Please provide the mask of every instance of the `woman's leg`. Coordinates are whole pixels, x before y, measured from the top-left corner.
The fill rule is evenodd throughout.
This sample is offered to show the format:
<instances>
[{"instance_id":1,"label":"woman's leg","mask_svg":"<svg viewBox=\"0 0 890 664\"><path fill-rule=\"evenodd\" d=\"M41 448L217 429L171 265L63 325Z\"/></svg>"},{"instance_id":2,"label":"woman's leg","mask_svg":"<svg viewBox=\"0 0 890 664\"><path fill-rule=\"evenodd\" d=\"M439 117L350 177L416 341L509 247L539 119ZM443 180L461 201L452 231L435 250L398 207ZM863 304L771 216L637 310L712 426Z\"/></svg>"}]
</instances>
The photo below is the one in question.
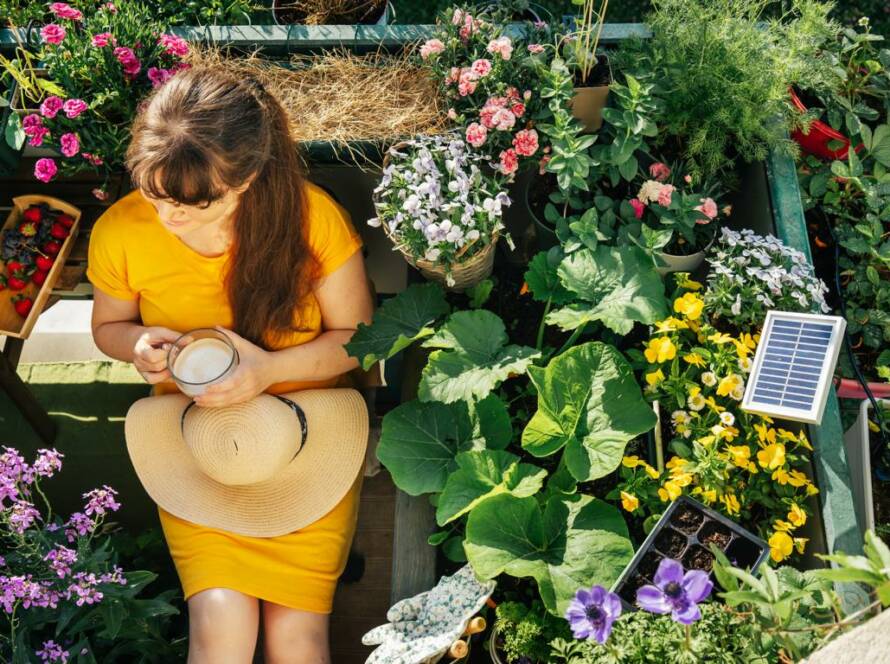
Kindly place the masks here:
<instances>
[{"instance_id":1,"label":"woman's leg","mask_svg":"<svg viewBox=\"0 0 890 664\"><path fill-rule=\"evenodd\" d=\"M221 588L212 588L197 593L188 599L189 623L189 645L188 664L250 664L253 658L258 634L259 612L259 601L255 598L231 589Z\"/></svg>"},{"instance_id":2,"label":"woman's leg","mask_svg":"<svg viewBox=\"0 0 890 664\"><path fill-rule=\"evenodd\" d=\"M265 664L330 664L328 635L329 615L302 611L263 601L264 640L265 644Z\"/></svg>"}]
</instances>

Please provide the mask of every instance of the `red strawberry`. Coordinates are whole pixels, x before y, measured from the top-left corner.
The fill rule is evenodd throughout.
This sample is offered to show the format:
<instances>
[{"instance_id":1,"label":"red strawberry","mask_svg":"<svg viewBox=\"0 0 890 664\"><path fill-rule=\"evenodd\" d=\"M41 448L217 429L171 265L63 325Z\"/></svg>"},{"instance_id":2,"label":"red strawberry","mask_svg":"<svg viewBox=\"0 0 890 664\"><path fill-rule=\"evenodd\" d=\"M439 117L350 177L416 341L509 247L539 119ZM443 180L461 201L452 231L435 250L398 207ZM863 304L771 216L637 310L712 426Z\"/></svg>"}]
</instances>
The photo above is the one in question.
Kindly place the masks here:
<instances>
[{"instance_id":1,"label":"red strawberry","mask_svg":"<svg viewBox=\"0 0 890 664\"><path fill-rule=\"evenodd\" d=\"M33 274L32 278L32 282L39 286L43 285L47 277L48 272L39 270Z\"/></svg>"},{"instance_id":2,"label":"red strawberry","mask_svg":"<svg viewBox=\"0 0 890 664\"><path fill-rule=\"evenodd\" d=\"M21 291L27 286L27 282L18 276L10 276L7 282L9 289L13 291Z\"/></svg>"},{"instance_id":3,"label":"red strawberry","mask_svg":"<svg viewBox=\"0 0 890 664\"><path fill-rule=\"evenodd\" d=\"M47 272L51 268L56 259L45 256L37 256L36 261L36 266L38 271Z\"/></svg>"},{"instance_id":4,"label":"red strawberry","mask_svg":"<svg viewBox=\"0 0 890 664\"><path fill-rule=\"evenodd\" d=\"M62 240L66 238L69 234L69 230L63 225L59 223L54 223L51 229L51 236L56 239Z\"/></svg>"},{"instance_id":5,"label":"red strawberry","mask_svg":"<svg viewBox=\"0 0 890 664\"><path fill-rule=\"evenodd\" d=\"M75 221L74 218L69 215L62 213L57 218L57 223L61 224L66 228L70 229L73 225Z\"/></svg>"},{"instance_id":6,"label":"red strawberry","mask_svg":"<svg viewBox=\"0 0 890 664\"><path fill-rule=\"evenodd\" d=\"M33 306L33 302L32 298L24 296L15 296L12 300L16 312L23 318L27 317Z\"/></svg>"},{"instance_id":7,"label":"red strawberry","mask_svg":"<svg viewBox=\"0 0 890 664\"><path fill-rule=\"evenodd\" d=\"M6 266L8 274L11 275L16 272L20 272L25 268L24 264L18 261L13 260L8 262Z\"/></svg>"},{"instance_id":8,"label":"red strawberry","mask_svg":"<svg viewBox=\"0 0 890 664\"><path fill-rule=\"evenodd\" d=\"M18 229L21 234L25 237L33 237L37 234L38 230L37 223L28 221L25 221L19 225Z\"/></svg>"},{"instance_id":9,"label":"red strawberry","mask_svg":"<svg viewBox=\"0 0 890 664\"><path fill-rule=\"evenodd\" d=\"M54 241L49 241L43 245L42 250L43 252L54 256L58 254L61 248L61 243Z\"/></svg>"},{"instance_id":10,"label":"red strawberry","mask_svg":"<svg viewBox=\"0 0 890 664\"><path fill-rule=\"evenodd\" d=\"M29 222L36 223L40 222L42 218L42 213L41 208L36 206L32 206L23 212L23 216L25 220Z\"/></svg>"}]
</instances>

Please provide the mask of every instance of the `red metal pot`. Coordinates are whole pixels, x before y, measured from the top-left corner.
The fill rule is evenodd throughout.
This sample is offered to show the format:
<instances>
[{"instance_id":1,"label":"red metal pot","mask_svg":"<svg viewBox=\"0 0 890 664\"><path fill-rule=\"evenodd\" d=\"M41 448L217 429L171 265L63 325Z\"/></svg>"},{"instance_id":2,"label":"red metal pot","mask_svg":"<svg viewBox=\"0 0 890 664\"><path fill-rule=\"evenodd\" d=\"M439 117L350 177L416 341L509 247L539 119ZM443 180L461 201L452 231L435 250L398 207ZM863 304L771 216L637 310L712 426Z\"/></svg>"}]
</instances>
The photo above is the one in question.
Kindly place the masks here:
<instances>
[{"instance_id":1,"label":"red metal pot","mask_svg":"<svg viewBox=\"0 0 890 664\"><path fill-rule=\"evenodd\" d=\"M848 138L836 131L829 125L820 120L816 120L811 123L808 134L798 130L792 131L792 137L801 147L805 152L821 158L831 160L838 159L843 160L847 158L850 142ZM808 110L793 89L789 89L792 105L799 111L804 112ZM829 149L828 145L831 140L841 141L844 146L836 150Z\"/></svg>"},{"instance_id":2,"label":"red metal pot","mask_svg":"<svg viewBox=\"0 0 890 664\"><path fill-rule=\"evenodd\" d=\"M859 400L863 400L867 398L865 391L856 379L835 378L835 384L838 398L846 398ZM882 383L868 382L868 387L872 394L877 399L890 399L890 384L886 383Z\"/></svg>"}]
</instances>

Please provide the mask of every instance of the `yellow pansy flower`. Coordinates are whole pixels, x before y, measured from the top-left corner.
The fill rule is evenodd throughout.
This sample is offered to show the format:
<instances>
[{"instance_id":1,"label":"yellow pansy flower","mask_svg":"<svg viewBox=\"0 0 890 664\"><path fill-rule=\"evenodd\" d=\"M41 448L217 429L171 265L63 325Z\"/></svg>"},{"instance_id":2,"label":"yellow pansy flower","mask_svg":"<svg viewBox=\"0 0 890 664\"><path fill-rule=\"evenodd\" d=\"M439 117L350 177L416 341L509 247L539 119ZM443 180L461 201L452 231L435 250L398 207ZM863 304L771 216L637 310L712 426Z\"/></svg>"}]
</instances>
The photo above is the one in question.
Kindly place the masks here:
<instances>
[{"instance_id":1,"label":"yellow pansy flower","mask_svg":"<svg viewBox=\"0 0 890 664\"><path fill-rule=\"evenodd\" d=\"M758 452L756 456L761 467L772 470L779 468L785 464L785 447L780 443L773 443Z\"/></svg>"},{"instance_id":2,"label":"yellow pansy flower","mask_svg":"<svg viewBox=\"0 0 890 664\"><path fill-rule=\"evenodd\" d=\"M811 483L807 483L806 488L806 492L807 496L811 496L815 495L819 493L819 489L813 484Z\"/></svg>"},{"instance_id":3,"label":"yellow pansy flower","mask_svg":"<svg viewBox=\"0 0 890 664\"><path fill-rule=\"evenodd\" d=\"M803 447L809 451L814 451L804 431L802 430L799 434L797 438L798 443Z\"/></svg>"},{"instance_id":4,"label":"yellow pansy flower","mask_svg":"<svg viewBox=\"0 0 890 664\"><path fill-rule=\"evenodd\" d=\"M676 331L689 328L689 326L686 322L674 317L668 317L668 318L655 323L656 331L659 333L663 333Z\"/></svg>"},{"instance_id":5,"label":"yellow pansy flower","mask_svg":"<svg viewBox=\"0 0 890 664\"><path fill-rule=\"evenodd\" d=\"M776 442L776 433L774 429L768 427L764 424L754 424L754 428L757 432L761 443L765 442L774 443Z\"/></svg>"},{"instance_id":6,"label":"yellow pansy flower","mask_svg":"<svg viewBox=\"0 0 890 664\"><path fill-rule=\"evenodd\" d=\"M729 515L739 514L740 510L740 504L737 497L734 494L728 493L721 497L721 501L725 504L726 510Z\"/></svg>"},{"instance_id":7,"label":"yellow pansy flower","mask_svg":"<svg viewBox=\"0 0 890 664\"><path fill-rule=\"evenodd\" d=\"M676 299L674 303L674 311L682 314L691 320L697 320L701 315L704 306L704 302L697 294L689 292L685 294L681 297Z\"/></svg>"},{"instance_id":8,"label":"yellow pansy flower","mask_svg":"<svg viewBox=\"0 0 890 664\"><path fill-rule=\"evenodd\" d=\"M774 530L782 532L789 532L794 529L794 525L786 521L782 520L776 520L774 524Z\"/></svg>"},{"instance_id":9,"label":"yellow pansy flower","mask_svg":"<svg viewBox=\"0 0 890 664\"><path fill-rule=\"evenodd\" d=\"M637 457L639 456L633 455L628 455L623 457L622 461L622 465L629 468L635 468L642 463L646 463Z\"/></svg>"},{"instance_id":10,"label":"yellow pansy flower","mask_svg":"<svg viewBox=\"0 0 890 664\"><path fill-rule=\"evenodd\" d=\"M645 374L645 378L648 385L653 387L657 385L662 382L665 378L665 376L661 369L651 372Z\"/></svg>"},{"instance_id":11,"label":"yellow pansy flower","mask_svg":"<svg viewBox=\"0 0 890 664\"><path fill-rule=\"evenodd\" d=\"M756 343L754 339L750 334L744 333L737 340L733 340L733 342L736 347L737 355L741 358L748 357L756 348Z\"/></svg>"},{"instance_id":12,"label":"yellow pansy flower","mask_svg":"<svg viewBox=\"0 0 890 664\"><path fill-rule=\"evenodd\" d=\"M648 362L653 363L662 363L673 359L676 355L676 347L669 337L656 337L648 342L647 347L644 354Z\"/></svg>"},{"instance_id":13,"label":"yellow pansy flower","mask_svg":"<svg viewBox=\"0 0 890 664\"><path fill-rule=\"evenodd\" d=\"M743 468L747 468L750 462L751 451L750 448L744 445L736 446L728 445L726 449L730 456L732 463L737 466Z\"/></svg>"},{"instance_id":14,"label":"yellow pansy flower","mask_svg":"<svg viewBox=\"0 0 890 664\"><path fill-rule=\"evenodd\" d=\"M734 340L730 335L723 333L716 332L708 336L707 340L711 341L717 344L724 344L733 342Z\"/></svg>"},{"instance_id":15,"label":"yellow pansy flower","mask_svg":"<svg viewBox=\"0 0 890 664\"><path fill-rule=\"evenodd\" d=\"M783 468L779 468L772 473L772 479L776 481L781 485L785 485L789 483L790 479L788 471Z\"/></svg>"},{"instance_id":16,"label":"yellow pansy flower","mask_svg":"<svg viewBox=\"0 0 890 664\"><path fill-rule=\"evenodd\" d=\"M647 475L652 479L659 479L660 474L655 468L648 464L642 464Z\"/></svg>"},{"instance_id":17,"label":"yellow pansy flower","mask_svg":"<svg viewBox=\"0 0 890 664\"><path fill-rule=\"evenodd\" d=\"M682 493L682 488L673 481L669 479L662 487L658 489L659 498L664 502L676 500Z\"/></svg>"},{"instance_id":18,"label":"yellow pansy flower","mask_svg":"<svg viewBox=\"0 0 890 664\"><path fill-rule=\"evenodd\" d=\"M692 474L683 472L672 472L672 479L668 481L675 483L678 487L684 487L690 485L692 482L693 478Z\"/></svg>"},{"instance_id":19,"label":"yellow pansy flower","mask_svg":"<svg viewBox=\"0 0 890 664\"><path fill-rule=\"evenodd\" d=\"M793 541L795 548L799 554L803 554L805 550L806 544L808 542L808 538L793 538Z\"/></svg>"},{"instance_id":20,"label":"yellow pansy flower","mask_svg":"<svg viewBox=\"0 0 890 664\"><path fill-rule=\"evenodd\" d=\"M792 554L793 546L793 540L786 532L775 532L768 540L770 547L770 555L773 561L780 562Z\"/></svg>"},{"instance_id":21,"label":"yellow pansy flower","mask_svg":"<svg viewBox=\"0 0 890 664\"><path fill-rule=\"evenodd\" d=\"M744 379L738 374L732 373L720 380L720 381L717 387L717 396L728 396L735 390L743 386L744 384Z\"/></svg>"},{"instance_id":22,"label":"yellow pansy flower","mask_svg":"<svg viewBox=\"0 0 890 664\"><path fill-rule=\"evenodd\" d=\"M634 495L624 491L620 492L622 506L627 512L632 512L638 508L639 504L639 499Z\"/></svg>"},{"instance_id":23,"label":"yellow pansy flower","mask_svg":"<svg viewBox=\"0 0 890 664\"><path fill-rule=\"evenodd\" d=\"M691 492L694 494L699 495L706 504L713 504L717 499L717 495L716 490L712 488L706 490L701 487L697 487Z\"/></svg>"},{"instance_id":24,"label":"yellow pansy flower","mask_svg":"<svg viewBox=\"0 0 890 664\"><path fill-rule=\"evenodd\" d=\"M791 470L787 475L787 483L795 487L801 487L807 485L809 481L808 477L802 472L798 470ZM785 481L780 483L785 484Z\"/></svg>"},{"instance_id":25,"label":"yellow pansy flower","mask_svg":"<svg viewBox=\"0 0 890 664\"><path fill-rule=\"evenodd\" d=\"M683 360L690 364L701 368L705 368L705 362L703 358L698 354L693 352L683 356Z\"/></svg>"},{"instance_id":26,"label":"yellow pansy flower","mask_svg":"<svg viewBox=\"0 0 890 664\"><path fill-rule=\"evenodd\" d=\"M796 527L802 527L806 522L807 516L803 509L797 504L793 503L791 508L787 516L788 520Z\"/></svg>"},{"instance_id":27,"label":"yellow pansy flower","mask_svg":"<svg viewBox=\"0 0 890 664\"><path fill-rule=\"evenodd\" d=\"M675 273L676 281L678 287L688 290L697 291L703 288L702 284L689 278L690 273L686 272Z\"/></svg>"}]
</instances>

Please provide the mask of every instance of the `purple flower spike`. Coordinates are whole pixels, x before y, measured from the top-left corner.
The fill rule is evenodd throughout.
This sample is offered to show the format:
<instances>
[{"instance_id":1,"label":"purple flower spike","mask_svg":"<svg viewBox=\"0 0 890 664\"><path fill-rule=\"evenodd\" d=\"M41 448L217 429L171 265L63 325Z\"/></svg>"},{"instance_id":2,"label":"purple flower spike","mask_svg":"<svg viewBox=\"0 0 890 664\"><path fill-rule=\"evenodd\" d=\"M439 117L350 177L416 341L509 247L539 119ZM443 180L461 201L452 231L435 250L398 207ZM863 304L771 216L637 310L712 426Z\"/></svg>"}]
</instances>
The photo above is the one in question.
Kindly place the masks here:
<instances>
[{"instance_id":1,"label":"purple flower spike","mask_svg":"<svg viewBox=\"0 0 890 664\"><path fill-rule=\"evenodd\" d=\"M609 636L614 620L619 617L622 611L622 606L618 595L607 591L603 586L595 585L589 590L579 589L565 612L565 618L569 623L575 638L580 639L594 639L601 644L605 643Z\"/></svg>"},{"instance_id":2,"label":"purple flower spike","mask_svg":"<svg viewBox=\"0 0 890 664\"><path fill-rule=\"evenodd\" d=\"M645 585L637 591L637 604L646 611L661 614L671 613L672 619L684 625L689 625L701 618L698 604L707 598L713 589L713 584L706 572L699 570L692 570L685 572L680 562L672 559L662 559L654 578L655 585Z\"/></svg>"}]
</instances>

